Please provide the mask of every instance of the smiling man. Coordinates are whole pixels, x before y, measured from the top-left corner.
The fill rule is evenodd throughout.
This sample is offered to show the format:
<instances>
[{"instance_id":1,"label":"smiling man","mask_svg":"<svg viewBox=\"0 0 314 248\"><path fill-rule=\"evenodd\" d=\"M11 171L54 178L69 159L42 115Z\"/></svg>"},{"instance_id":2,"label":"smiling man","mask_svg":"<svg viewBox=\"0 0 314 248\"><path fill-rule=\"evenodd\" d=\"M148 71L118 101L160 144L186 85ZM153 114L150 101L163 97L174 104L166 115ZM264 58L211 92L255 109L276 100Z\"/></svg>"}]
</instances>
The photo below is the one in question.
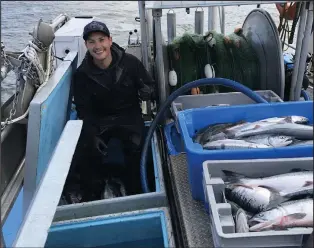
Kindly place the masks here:
<instances>
[{"instance_id":1,"label":"smiling man","mask_svg":"<svg viewBox=\"0 0 314 248\"><path fill-rule=\"evenodd\" d=\"M111 172L118 172L119 176L125 183L127 194L135 194L140 192L140 171L139 167L141 151L144 137L144 122L140 105L140 101L155 100L155 83L139 59L132 55L125 53L124 49L112 41L110 33L106 25L102 22L94 21L85 26L83 36L87 50L86 56L74 75L73 86L74 101L79 119L83 120L83 128L73 160L69 177L75 170L80 176L80 185L83 191L83 201L98 200L100 196L99 185L93 185L98 180L103 180L104 175L103 171L108 171L103 163L104 159L107 155L107 144L111 138L117 138L122 142L124 150L125 168L111 168Z\"/></svg>"}]
</instances>

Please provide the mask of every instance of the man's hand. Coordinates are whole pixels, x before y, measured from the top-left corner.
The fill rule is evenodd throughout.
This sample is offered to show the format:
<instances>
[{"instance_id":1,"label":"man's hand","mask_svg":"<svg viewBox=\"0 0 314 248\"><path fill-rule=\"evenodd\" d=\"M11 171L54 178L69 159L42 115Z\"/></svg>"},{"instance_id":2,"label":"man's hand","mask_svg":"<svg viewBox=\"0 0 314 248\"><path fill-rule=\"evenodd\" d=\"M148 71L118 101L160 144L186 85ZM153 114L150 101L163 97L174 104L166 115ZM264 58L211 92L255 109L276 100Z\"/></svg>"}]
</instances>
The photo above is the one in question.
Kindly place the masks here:
<instances>
[{"instance_id":1,"label":"man's hand","mask_svg":"<svg viewBox=\"0 0 314 248\"><path fill-rule=\"evenodd\" d=\"M200 91L198 87L196 88L192 88L191 90L191 94L194 95L200 94Z\"/></svg>"},{"instance_id":2,"label":"man's hand","mask_svg":"<svg viewBox=\"0 0 314 248\"><path fill-rule=\"evenodd\" d=\"M140 99L143 101L153 100L154 98L154 90L150 87L149 86L144 84L143 80L140 77L140 79L139 86L140 84L139 95Z\"/></svg>"}]
</instances>

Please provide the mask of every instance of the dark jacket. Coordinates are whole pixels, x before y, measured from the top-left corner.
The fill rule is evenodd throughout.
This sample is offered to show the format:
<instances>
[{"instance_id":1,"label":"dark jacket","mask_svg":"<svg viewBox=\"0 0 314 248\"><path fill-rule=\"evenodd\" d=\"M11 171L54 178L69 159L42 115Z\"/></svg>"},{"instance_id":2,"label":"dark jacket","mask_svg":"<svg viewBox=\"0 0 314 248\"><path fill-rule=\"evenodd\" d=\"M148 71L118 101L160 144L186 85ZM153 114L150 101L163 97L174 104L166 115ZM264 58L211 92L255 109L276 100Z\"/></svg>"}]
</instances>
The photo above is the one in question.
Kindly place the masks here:
<instances>
[{"instance_id":1,"label":"dark jacket","mask_svg":"<svg viewBox=\"0 0 314 248\"><path fill-rule=\"evenodd\" d=\"M140 99L145 101L154 99L156 94L156 88L153 80L146 70L141 61L134 56L130 54L125 53L124 49L119 46L114 42L111 48L113 60L108 69L101 69L94 65L91 55L87 52L84 59L74 75L73 88L74 101L79 119L96 123L102 122L107 119L124 116L128 123L136 125L138 121L137 117L141 116Z\"/></svg>"}]
</instances>

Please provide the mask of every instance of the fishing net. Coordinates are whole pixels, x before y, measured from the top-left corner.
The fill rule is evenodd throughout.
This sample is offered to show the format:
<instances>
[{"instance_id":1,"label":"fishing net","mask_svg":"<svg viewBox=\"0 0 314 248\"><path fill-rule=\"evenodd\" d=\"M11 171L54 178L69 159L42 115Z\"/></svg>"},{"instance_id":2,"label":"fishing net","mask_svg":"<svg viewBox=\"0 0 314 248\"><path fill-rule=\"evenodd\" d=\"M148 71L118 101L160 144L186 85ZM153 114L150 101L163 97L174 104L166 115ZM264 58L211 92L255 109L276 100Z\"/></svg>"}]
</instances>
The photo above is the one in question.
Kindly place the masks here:
<instances>
[{"instance_id":1,"label":"fishing net","mask_svg":"<svg viewBox=\"0 0 314 248\"><path fill-rule=\"evenodd\" d=\"M242 34L242 30L238 29L232 34L225 36L214 31L207 32L206 35L190 34L186 33L181 36L174 39L172 43L168 45L169 63L170 67L176 71L178 80L177 84L172 90L176 89L187 83L198 79L205 78L204 68L207 63L211 64L215 70L215 77L227 78L243 84L253 90L260 90L260 85L259 62L257 56L247 39ZM232 89L222 86L205 86L200 88L202 94L211 93L218 89L221 92L232 92Z\"/></svg>"},{"instance_id":2,"label":"fishing net","mask_svg":"<svg viewBox=\"0 0 314 248\"><path fill-rule=\"evenodd\" d=\"M184 33L182 37L178 37L174 39L172 43L168 45L168 49L170 70L172 69L176 71L177 75L178 82L176 86L171 88L174 90L189 82L205 77L204 68L207 63L212 64L210 48L207 43L201 35ZM211 93L215 91L215 86L205 86L199 89L204 93Z\"/></svg>"}]
</instances>

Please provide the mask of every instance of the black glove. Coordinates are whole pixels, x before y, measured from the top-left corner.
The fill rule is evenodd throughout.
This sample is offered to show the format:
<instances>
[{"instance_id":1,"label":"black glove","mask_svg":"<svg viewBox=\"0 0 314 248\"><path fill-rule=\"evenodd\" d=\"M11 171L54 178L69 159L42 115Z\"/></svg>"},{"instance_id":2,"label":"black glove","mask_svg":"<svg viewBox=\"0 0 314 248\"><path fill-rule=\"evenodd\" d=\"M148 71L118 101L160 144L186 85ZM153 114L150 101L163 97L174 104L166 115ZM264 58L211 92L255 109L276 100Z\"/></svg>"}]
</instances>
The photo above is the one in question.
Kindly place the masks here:
<instances>
[{"instance_id":1,"label":"black glove","mask_svg":"<svg viewBox=\"0 0 314 248\"><path fill-rule=\"evenodd\" d=\"M151 87L147 85L146 86L141 78L139 84L140 85L139 94L140 99L143 101L153 100L154 98L154 89Z\"/></svg>"},{"instance_id":2,"label":"black glove","mask_svg":"<svg viewBox=\"0 0 314 248\"><path fill-rule=\"evenodd\" d=\"M309 88L310 82L310 81L306 74L304 74L303 79L302 86L304 90L307 90L308 86Z\"/></svg>"}]
</instances>

